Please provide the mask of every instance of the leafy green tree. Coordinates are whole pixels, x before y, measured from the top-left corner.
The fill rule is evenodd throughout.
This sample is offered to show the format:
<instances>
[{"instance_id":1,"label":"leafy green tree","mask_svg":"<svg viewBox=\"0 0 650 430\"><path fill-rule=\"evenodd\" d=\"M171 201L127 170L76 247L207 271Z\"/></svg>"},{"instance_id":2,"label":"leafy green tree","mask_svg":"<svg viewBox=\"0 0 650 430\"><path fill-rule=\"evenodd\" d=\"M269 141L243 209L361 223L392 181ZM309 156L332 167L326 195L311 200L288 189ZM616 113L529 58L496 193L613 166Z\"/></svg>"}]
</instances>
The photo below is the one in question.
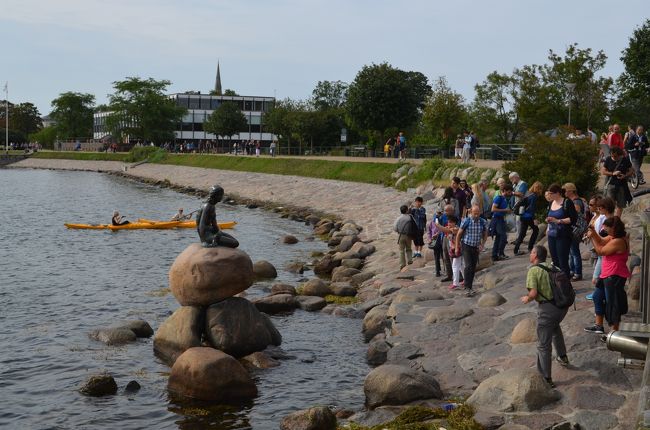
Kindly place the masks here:
<instances>
[{"instance_id":1,"label":"leafy green tree","mask_svg":"<svg viewBox=\"0 0 650 430\"><path fill-rule=\"evenodd\" d=\"M223 94L225 96L238 96L238 95L234 90L230 89L226 89Z\"/></svg>"},{"instance_id":2,"label":"leafy green tree","mask_svg":"<svg viewBox=\"0 0 650 430\"><path fill-rule=\"evenodd\" d=\"M208 117L204 123L204 131L220 136L227 136L229 141L233 135L245 130L248 130L248 123L246 118L237 104L228 101L223 103Z\"/></svg>"},{"instance_id":3,"label":"leafy green tree","mask_svg":"<svg viewBox=\"0 0 650 430\"><path fill-rule=\"evenodd\" d=\"M445 77L439 77L434 84L433 90L431 95L427 100L424 109L422 120L427 129L431 131L433 136L448 141L453 134L461 131L465 120L467 112L465 106L465 101L462 95L452 90L449 86Z\"/></svg>"},{"instance_id":4,"label":"leafy green tree","mask_svg":"<svg viewBox=\"0 0 650 430\"><path fill-rule=\"evenodd\" d=\"M646 20L644 24L635 30L629 41L628 47L623 50L621 59L626 69L617 81L618 93L613 119L625 123L631 123L642 124L647 122L650 115L650 20Z\"/></svg>"},{"instance_id":5,"label":"leafy green tree","mask_svg":"<svg viewBox=\"0 0 650 430\"><path fill-rule=\"evenodd\" d=\"M474 127L479 134L486 137L488 141L496 141L497 143L514 142L521 132L518 109L519 91L519 81L515 75L500 74L496 71L489 74L484 82L475 86L476 95L470 110Z\"/></svg>"},{"instance_id":6,"label":"leafy green tree","mask_svg":"<svg viewBox=\"0 0 650 430\"><path fill-rule=\"evenodd\" d=\"M22 141L24 141L28 135L37 131L42 127L42 121L38 109L31 103L27 102L16 104L9 103L9 129L22 136ZM2 108L0 114L0 124L4 130L6 118L5 117L6 112L5 105L5 101L1 105Z\"/></svg>"},{"instance_id":7,"label":"leafy green tree","mask_svg":"<svg viewBox=\"0 0 650 430\"><path fill-rule=\"evenodd\" d=\"M315 110L322 111L332 109L342 109L344 106L346 101L348 85L342 81L339 80L335 81L319 81L318 83L312 92L312 96L310 101Z\"/></svg>"},{"instance_id":8,"label":"leafy green tree","mask_svg":"<svg viewBox=\"0 0 650 430\"><path fill-rule=\"evenodd\" d=\"M84 93L66 92L61 94L55 99L51 103L53 109L50 116L56 123L55 127L58 133L59 138L64 140L91 137L93 134L93 114L95 99L94 95Z\"/></svg>"},{"instance_id":9,"label":"leafy green tree","mask_svg":"<svg viewBox=\"0 0 650 430\"><path fill-rule=\"evenodd\" d=\"M174 139L174 130L188 109L176 105L174 101L164 93L171 82L167 80L141 79L137 77L129 77L122 81L113 82L115 93L109 96L108 108L111 113L106 120L106 125L114 137L127 135L133 138L148 142L160 143Z\"/></svg>"},{"instance_id":10,"label":"leafy green tree","mask_svg":"<svg viewBox=\"0 0 650 430\"><path fill-rule=\"evenodd\" d=\"M552 89L550 103L563 107L563 118L568 119L568 106L571 105L571 124L584 128L590 126L604 127L609 111L609 98L612 92L613 80L608 77L598 76L599 72L603 69L608 58L602 50L595 53L589 48L585 49L580 49L576 43L568 46L563 56L550 50L548 58L550 63L545 65L541 70L545 85ZM570 93L566 88L567 83L575 83L575 89ZM557 124L565 124L564 121ZM564 103L560 102L564 99Z\"/></svg>"},{"instance_id":11,"label":"leafy green tree","mask_svg":"<svg viewBox=\"0 0 650 430\"><path fill-rule=\"evenodd\" d=\"M358 130L371 130L381 135L382 142L385 130L391 127L406 128L416 123L420 116L426 100L431 92L431 88L426 77L421 72L405 71L394 68L386 63L376 65L364 66L358 73L348 89L346 111L351 125Z\"/></svg>"},{"instance_id":12,"label":"leafy green tree","mask_svg":"<svg viewBox=\"0 0 650 430\"><path fill-rule=\"evenodd\" d=\"M50 127L46 127L35 133L29 134L29 140L33 142L37 142L47 149L54 149L54 144L57 139L57 135L58 131L56 126L52 126Z\"/></svg>"}]
</instances>

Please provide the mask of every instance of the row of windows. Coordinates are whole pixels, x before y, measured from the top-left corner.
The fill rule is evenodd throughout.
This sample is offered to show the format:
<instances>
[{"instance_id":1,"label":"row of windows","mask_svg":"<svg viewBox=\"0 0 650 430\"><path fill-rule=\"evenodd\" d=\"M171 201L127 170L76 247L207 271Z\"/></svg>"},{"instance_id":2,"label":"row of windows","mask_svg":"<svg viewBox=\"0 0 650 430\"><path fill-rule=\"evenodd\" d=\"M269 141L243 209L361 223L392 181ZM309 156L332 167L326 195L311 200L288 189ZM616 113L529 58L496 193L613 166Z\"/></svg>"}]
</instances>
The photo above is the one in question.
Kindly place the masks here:
<instances>
[{"instance_id":1,"label":"row of windows","mask_svg":"<svg viewBox=\"0 0 650 430\"><path fill-rule=\"evenodd\" d=\"M177 96L176 101L176 105L191 109L216 110L224 101L216 98L207 96L199 98L195 97ZM224 100L227 102L231 102L237 104L240 110L247 111L268 112L273 107L274 103L273 101L256 100Z\"/></svg>"},{"instance_id":2,"label":"row of windows","mask_svg":"<svg viewBox=\"0 0 650 430\"><path fill-rule=\"evenodd\" d=\"M192 131L199 132L204 131L203 123L187 123L185 122L181 124L180 131ZM249 124L248 130L241 130L243 131L255 133L264 132L270 132L267 126L262 125L258 124Z\"/></svg>"}]
</instances>

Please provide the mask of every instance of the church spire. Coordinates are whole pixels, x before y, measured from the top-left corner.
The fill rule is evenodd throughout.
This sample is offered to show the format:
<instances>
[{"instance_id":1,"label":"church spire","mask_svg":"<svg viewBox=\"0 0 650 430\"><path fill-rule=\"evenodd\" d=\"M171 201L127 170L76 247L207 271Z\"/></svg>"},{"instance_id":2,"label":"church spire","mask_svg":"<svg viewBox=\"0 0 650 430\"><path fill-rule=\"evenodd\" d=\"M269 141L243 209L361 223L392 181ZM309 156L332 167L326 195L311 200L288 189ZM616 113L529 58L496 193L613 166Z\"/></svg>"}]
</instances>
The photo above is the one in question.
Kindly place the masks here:
<instances>
[{"instance_id":1,"label":"church spire","mask_svg":"<svg viewBox=\"0 0 650 430\"><path fill-rule=\"evenodd\" d=\"M214 91L216 95L222 95L222 87L220 73L220 66L218 61L218 63Z\"/></svg>"}]
</instances>

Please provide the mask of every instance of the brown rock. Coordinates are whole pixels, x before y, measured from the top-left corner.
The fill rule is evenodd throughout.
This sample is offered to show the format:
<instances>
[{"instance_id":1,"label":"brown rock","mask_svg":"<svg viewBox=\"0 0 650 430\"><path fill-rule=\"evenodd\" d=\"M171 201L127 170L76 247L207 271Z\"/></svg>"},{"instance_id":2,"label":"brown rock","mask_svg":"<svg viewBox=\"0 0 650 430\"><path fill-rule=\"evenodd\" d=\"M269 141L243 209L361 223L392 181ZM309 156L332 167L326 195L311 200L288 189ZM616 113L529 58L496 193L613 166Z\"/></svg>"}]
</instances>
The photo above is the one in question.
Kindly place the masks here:
<instances>
[{"instance_id":1,"label":"brown rock","mask_svg":"<svg viewBox=\"0 0 650 430\"><path fill-rule=\"evenodd\" d=\"M253 263L253 272L257 278L268 279L277 277L277 271L275 267L269 262L265 260L261 260Z\"/></svg>"},{"instance_id":2,"label":"brown rock","mask_svg":"<svg viewBox=\"0 0 650 430\"><path fill-rule=\"evenodd\" d=\"M298 239L294 236L292 235L285 235L282 240L283 243L286 244L294 244L298 243Z\"/></svg>"},{"instance_id":3,"label":"brown rock","mask_svg":"<svg viewBox=\"0 0 650 430\"><path fill-rule=\"evenodd\" d=\"M253 282L254 278L252 262L247 254L237 249L223 247L205 248L198 244L192 244L176 258L169 272L170 289L179 303L184 306L207 306L233 296L247 289Z\"/></svg>"},{"instance_id":4,"label":"brown rock","mask_svg":"<svg viewBox=\"0 0 650 430\"><path fill-rule=\"evenodd\" d=\"M296 300L300 309L307 311L317 311L324 308L328 304L324 298L315 296L297 296Z\"/></svg>"},{"instance_id":5,"label":"brown rock","mask_svg":"<svg viewBox=\"0 0 650 430\"><path fill-rule=\"evenodd\" d=\"M324 297L332 292L329 286L322 280L318 278L314 278L305 283L302 287L301 291L301 295L310 296L315 296Z\"/></svg>"},{"instance_id":6,"label":"brown rock","mask_svg":"<svg viewBox=\"0 0 650 430\"><path fill-rule=\"evenodd\" d=\"M335 261L331 255L326 255L314 265L314 273L318 275L328 275L332 273L333 269L337 267L341 264L341 260Z\"/></svg>"},{"instance_id":7,"label":"brown rock","mask_svg":"<svg viewBox=\"0 0 650 430\"><path fill-rule=\"evenodd\" d=\"M172 367L168 382L168 390L175 394L194 399L209 401L230 401L234 399L250 399L257 395L256 386L242 365L235 359L224 352L207 347L198 347L189 349L180 355Z\"/></svg>"},{"instance_id":8,"label":"brown rock","mask_svg":"<svg viewBox=\"0 0 650 430\"><path fill-rule=\"evenodd\" d=\"M513 329L510 341L513 344L531 343L537 341L536 326L536 321L531 318L527 318L520 321Z\"/></svg>"},{"instance_id":9,"label":"brown rock","mask_svg":"<svg viewBox=\"0 0 650 430\"><path fill-rule=\"evenodd\" d=\"M257 351L263 350L269 345L280 345L282 338L280 334L267 316L259 312L254 305L244 298L230 298L212 305L208 309L206 315L206 328L207 338L212 346L236 357L241 357Z\"/></svg>"},{"instance_id":10,"label":"brown rock","mask_svg":"<svg viewBox=\"0 0 650 430\"><path fill-rule=\"evenodd\" d=\"M91 375L79 391L83 394L88 396L97 397L116 394L118 387L113 377L108 374Z\"/></svg>"},{"instance_id":11,"label":"brown rock","mask_svg":"<svg viewBox=\"0 0 650 430\"><path fill-rule=\"evenodd\" d=\"M170 317L166 319L158 329L153 340L154 353L169 365L173 364L180 355L189 348L197 347L201 345L201 339L204 328L205 311L201 308L192 306L182 306L175 311Z\"/></svg>"},{"instance_id":12,"label":"brown rock","mask_svg":"<svg viewBox=\"0 0 650 430\"><path fill-rule=\"evenodd\" d=\"M296 289L292 285L284 284L274 284L271 289L271 293L272 295L277 294L287 294L296 295Z\"/></svg>"},{"instance_id":13,"label":"brown rock","mask_svg":"<svg viewBox=\"0 0 650 430\"><path fill-rule=\"evenodd\" d=\"M334 269L332 273L332 282L338 282L345 281L357 274L362 273L358 270L341 266Z\"/></svg>"},{"instance_id":14,"label":"brown rock","mask_svg":"<svg viewBox=\"0 0 650 430\"><path fill-rule=\"evenodd\" d=\"M279 366L280 362L276 360L269 355L263 351L258 351L243 357L241 360L246 364L252 367L260 369L266 369Z\"/></svg>"},{"instance_id":15,"label":"brown rock","mask_svg":"<svg viewBox=\"0 0 650 430\"><path fill-rule=\"evenodd\" d=\"M341 260L341 266L347 267L349 268L360 269L363 265L363 260L356 258L352 258L354 259L347 259Z\"/></svg>"},{"instance_id":16,"label":"brown rock","mask_svg":"<svg viewBox=\"0 0 650 430\"><path fill-rule=\"evenodd\" d=\"M276 294L258 299L253 302L256 308L261 312L269 314L291 311L297 307L297 303L294 295L288 294Z\"/></svg>"},{"instance_id":17,"label":"brown rock","mask_svg":"<svg viewBox=\"0 0 650 430\"><path fill-rule=\"evenodd\" d=\"M330 222L326 222L321 224L317 224L317 226L314 230L314 234L319 235L325 235L329 233L334 227L334 224Z\"/></svg>"},{"instance_id":18,"label":"brown rock","mask_svg":"<svg viewBox=\"0 0 650 430\"><path fill-rule=\"evenodd\" d=\"M333 412L328 407L316 407L295 412L283 418L280 425L280 430L336 430L337 426L337 419Z\"/></svg>"}]
</instances>

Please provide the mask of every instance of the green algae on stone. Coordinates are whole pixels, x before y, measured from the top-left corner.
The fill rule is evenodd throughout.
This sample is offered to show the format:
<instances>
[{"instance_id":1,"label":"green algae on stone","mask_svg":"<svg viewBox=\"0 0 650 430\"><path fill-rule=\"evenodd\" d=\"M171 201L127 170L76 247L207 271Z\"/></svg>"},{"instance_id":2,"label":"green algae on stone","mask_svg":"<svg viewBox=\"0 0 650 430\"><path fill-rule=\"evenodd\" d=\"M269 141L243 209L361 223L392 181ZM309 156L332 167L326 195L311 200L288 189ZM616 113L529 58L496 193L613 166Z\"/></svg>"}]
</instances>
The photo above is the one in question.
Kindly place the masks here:
<instances>
[{"instance_id":1,"label":"green algae on stone","mask_svg":"<svg viewBox=\"0 0 650 430\"><path fill-rule=\"evenodd\" d=\"M345 296L339 296L333 295L329 294L331 295L326 295L324 298L328 304L347 305L354 304L359 302L359 299L357 297Z\"/></svg>"}]
</instances>

